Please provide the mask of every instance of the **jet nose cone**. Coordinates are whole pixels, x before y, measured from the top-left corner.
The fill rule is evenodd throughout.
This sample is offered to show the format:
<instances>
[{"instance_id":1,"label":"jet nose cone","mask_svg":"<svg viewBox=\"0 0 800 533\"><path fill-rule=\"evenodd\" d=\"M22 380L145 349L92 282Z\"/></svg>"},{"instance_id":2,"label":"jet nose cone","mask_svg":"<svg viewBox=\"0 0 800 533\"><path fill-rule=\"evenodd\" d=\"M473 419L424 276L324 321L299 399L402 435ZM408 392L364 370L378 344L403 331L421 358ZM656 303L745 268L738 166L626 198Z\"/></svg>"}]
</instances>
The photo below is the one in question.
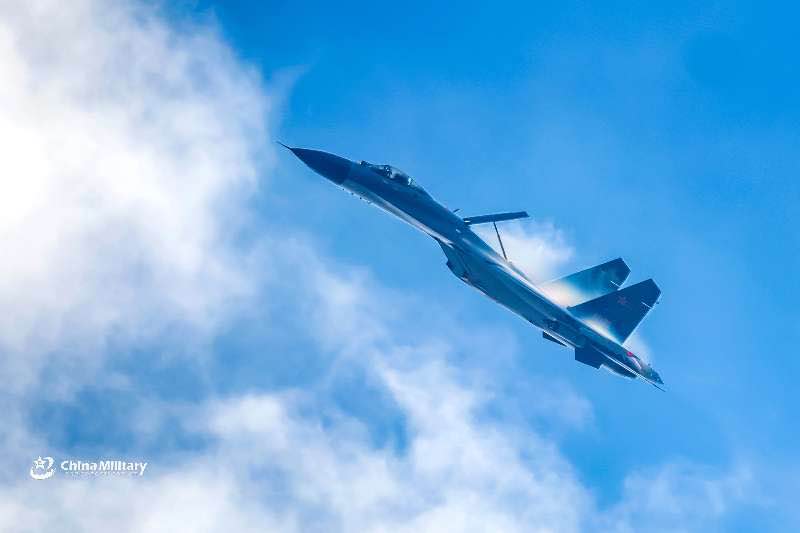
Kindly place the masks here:
<instances>
[{"instance_id":1,"label":"jet nose cone","mask_svg":"<svg viewBox=\"0 0 800 533\"><path fill-rule=\"evenodd\" d=\"M352 166L352 162L346 159L333 154L317 150L289 147L280 143L291 151L310 168L319 174L337 184L342 184L347 178L350 172Z\"/></svg>"}]
</instances>

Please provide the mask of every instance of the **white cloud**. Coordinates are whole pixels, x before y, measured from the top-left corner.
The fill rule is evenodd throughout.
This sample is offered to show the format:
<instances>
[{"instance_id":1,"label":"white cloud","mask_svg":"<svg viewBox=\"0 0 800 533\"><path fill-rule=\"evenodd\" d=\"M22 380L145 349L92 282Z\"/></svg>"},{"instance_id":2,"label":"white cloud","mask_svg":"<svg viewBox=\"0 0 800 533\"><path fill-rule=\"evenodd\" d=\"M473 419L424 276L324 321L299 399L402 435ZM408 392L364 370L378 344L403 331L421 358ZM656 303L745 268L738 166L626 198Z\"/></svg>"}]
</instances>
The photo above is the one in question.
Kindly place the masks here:
<instances>
[{"instance_id":1,"label":"white cloud","mask_svg":"<svg viewBox=\"0 0 800 533\"><path fill-rule=\"evenodd\" d=\"M509 259L535 282L542 282L563 274L560 269L572 258L574 251L566 242L562 232L551 223L530 221L522 223L518 222L504 223L498 227ZM501 251L492 225L475 226L476 232L499 252Z\"/></svg>"},{"instance_id":2,"label":"white cloud","mask_svg":"<svg viewBox=\"0 0 800 533\"><path fill-rule=\"evenodd\" d=\"M369 445L358 425L344 419L329 429L296 414L292 401L268 396L236 398L211 407L210 430L221 439L223 448L243 449L277 470L282 496L293 502L289 509L317 509L302 516L301 531L310 528L324 516L328 522L320 529L350 531L485 531L489 530L522 531L575 531L589 498L555 448L531 433L516 435L492 424L479 421L474 412L481 403L479 395L464 388L441 362L434 362L412 371L385 367L380 370L381 379L408 419L410 441L406 450L399 453Z\"/></svg>"},{"instance_id":3,"label":"white cloud","mask_svg":"<svg viewBox=\"0 0 800 533\"><path fill-rule=\"evenodd\" d=\"M154 463L142 478L32 481L25 480L0 488L0 529L11 531L57 530L64 531L228 531L231 527L243 531L535 531L560 532L587 531L709 531L734 508L752 496L752 475L742 466L723 473L683 462L631 474L625 481L622 499L608 509L601 509L554 443L527 429L485 420L478 415L489 393L466 386L455 370L437 360L414 368L397 368L387 356L376 373L407 420L408 444L401 449L371 442L363 425L307 391L244 394L211 400L183 412L183 425L211 445L199 453L174 457L175 463ZM35 502L41 512L31 513L29 502Z\"/></svg>"},{"instance_id":4,"label":"white cloud","mask_svg":"<svg viewBox=\"0 0 800 533\"><path fill-rule=\"evenodd\" d=\"M719 521L735 507L744 503L757 503L752 501L758 495L753 474L745 465L734 466L731 470L722 472L690 463L677 462L654 469L632 473L625 479L623 498L619 504L610 509L604 518L604 531L633 532L708 531L719 530Z\"/></svg>"},{"instance_id":5,"label":"white cloud","mask_svg":"<svg viewBox=\"0 0 800 533\"><path fill-rule=\"evenodd\" d=\"M466 389L447 366L434 362L413 370L382 367L379 378L408 418L409 442L404 451L371 445L361 424L332 409L308 415L303 403L314 400L307 393L251 394L210 401L186 412L186 426L214 442L209 450L173 465L155 465L140 479L47 480L54 483L23 482L1 489L0 528L75 531L114 529L124 531L217 531L236 526L236 530L331 531L577 531L592 501L554 445L529 432L516 432L478 419L475 410L481 406L481 393ZM46 511L29 518L25 501L34 501ZM82 503L90 503L91 513Z\"/></svg>"},{"instance_id":6,"label":"white cloud","mask_svg":"<svg viewBox=\"0 0 800 533\"><path fill-rule=\"evenodd\" d=\"M263 158L264 120L270 104L255 72L241 65L209 27L168 25L152 8L133 3L96 0L56 1L34 0L0 5L0 69L4 72L0 95L0 142L3 146L0 221L4 259L0 268L0 350L14 355L2 359L0 371L8 388L23 390L35 381L47 354L49 364L72 364L90 374L106 341L123 338L129 345L179 327L188 338L211 332L236 298L248 291L251 283L245 258L231 244L238 230L240 197L252 189Z\"/></svg>"}]
</instances>

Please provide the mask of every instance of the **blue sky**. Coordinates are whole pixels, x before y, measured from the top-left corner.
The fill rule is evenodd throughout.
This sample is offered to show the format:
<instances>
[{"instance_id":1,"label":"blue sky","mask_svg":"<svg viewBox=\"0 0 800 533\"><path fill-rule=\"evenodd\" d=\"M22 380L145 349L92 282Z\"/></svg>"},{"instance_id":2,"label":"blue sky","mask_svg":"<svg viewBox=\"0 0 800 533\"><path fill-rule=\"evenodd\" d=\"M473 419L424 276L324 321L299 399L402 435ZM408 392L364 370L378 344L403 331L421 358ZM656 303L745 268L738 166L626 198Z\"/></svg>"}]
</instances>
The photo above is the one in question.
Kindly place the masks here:
<instances>
[{"instance_id":1,"label":"blue sky","mask_svg":"<svg viewBox=\"0 0 800 533\"><path fill-rule=\"evenodd\" d=\"M321 186L286 156L279 163L278 180L304 180L299 196L310 195L312 213L300 223L316 234L330 254L366 265L388 286L417 291L422 299L451 299L456 314L512 329L520 342L516 363L532 373L566 376L596 405L597 441L582 435L572 443L575 461L589 453L583 474L614 491L615 480L606 474L678 454L721 465L741 454L793 457L795 430L777 406L792 407L789 382L797 370L791 347L799 340L793 301L798 294L789 274L797 268L796 199L796 110L788 95L800 76L792 64L787 12L764 14L754 6L674 5L663 9L624 3L612 9L578 3L557 6L475 6L457 10L427 6L311 6L296 23L291 5L265 6L262 13L243 3L210 8L242 55L272 72L301 65L278 132L289 143L328 149L358 159L392 162L414 175L447 204L471 212L522 208L562 229L577 253L563 273L619 255L630 261L634 278L654 277L664 290L663 303L641 329L669 386L670 394L656 395L579 368L528 328L447 278L435 247L403 226Z\"/></svg>"},{"instance_id":2,"label":"blue sky","mask_svg":"<svg viewBox=\"0 0 800 533\"><path fill-rule=\"evenodd\" d=\"M21 465L1 479L6 491L45 499L51 516L79 530L110 522L83 522L65 503L83 499L111 507L122 493L152 520L128 523L132 531L161 520L177 529L226 524L275 530L403 530L523 530L784 531L799 520L790 498L797 488L794 376L798 373L798 248L798 110L792 94L800 81L791 5L596 3L446 5L211 2L113 5L87 0L71 13L43 2L40 11L4 9L0 56L14 76L0 132L22 147L10 167L23 201L6 205L5 231L18 259L8 264L0 299L17 312L0 330L6 382L15 383L1 398L17 428L2 437L3 449ZM331 186L274 145L275 140L403 168L447 206L472 214L526 208L534 221L510 228L509 255L541 276L562 275L621 255L632 268L631 281L653 277L663 291L661 302L636 334L668 386L666 393L585 367L520 320L452 277L436 243ZM147 480L66 481L45 486L26 479L30 453L88 457L143 456L153 464ZM76 44L65 47L27 42L39 27ZM22 503L11 503L1 523L18 525ZM82 47L104 50L87 60ZM44 162L31 168L26 153Z\"/></svg>"}]
</instances>

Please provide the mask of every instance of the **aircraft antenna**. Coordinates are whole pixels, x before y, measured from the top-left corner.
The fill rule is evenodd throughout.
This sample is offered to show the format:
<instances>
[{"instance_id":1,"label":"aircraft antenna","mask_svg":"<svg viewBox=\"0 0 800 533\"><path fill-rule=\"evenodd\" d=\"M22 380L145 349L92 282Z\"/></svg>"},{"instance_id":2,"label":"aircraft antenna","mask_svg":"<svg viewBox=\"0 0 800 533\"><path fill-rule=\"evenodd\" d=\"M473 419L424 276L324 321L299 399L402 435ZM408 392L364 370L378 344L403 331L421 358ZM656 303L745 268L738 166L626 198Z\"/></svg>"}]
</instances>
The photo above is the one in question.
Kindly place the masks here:
<instances>
[{"instance_id":1,"label":"aircraft antenna","mask_svg":"<svg viewBox=\"0 0 800 533\"><path fill-rule=\"evenodd\" d=\"M508 260L504 246L497 227L496 222L492 222L499 242L504 259Z\"/></svg>"}]
</instances>

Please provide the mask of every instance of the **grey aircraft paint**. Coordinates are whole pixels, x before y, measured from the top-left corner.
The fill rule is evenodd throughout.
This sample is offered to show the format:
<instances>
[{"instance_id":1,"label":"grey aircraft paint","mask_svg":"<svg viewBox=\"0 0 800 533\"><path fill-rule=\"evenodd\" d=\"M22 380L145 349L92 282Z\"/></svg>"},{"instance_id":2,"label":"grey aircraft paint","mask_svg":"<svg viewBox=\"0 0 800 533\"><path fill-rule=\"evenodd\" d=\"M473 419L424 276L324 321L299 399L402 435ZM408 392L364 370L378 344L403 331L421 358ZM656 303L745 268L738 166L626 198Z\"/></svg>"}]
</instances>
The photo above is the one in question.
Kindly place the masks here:
<instances>
[{"instance_id":1,"label":"grey aircraft paint","mask_svg":"<svg viewBox=\"0 0 800 533\"><path fill-rule=\"evenodd\" d=\"M544 339L575 349L575 360L596 368L604 367L619 375L630 378L640 377L656 386L663 383L657 372L644 361L624 347L623 343L658 300L661 292L651 279L621 289L630 271L622 259L616 259L545 284L536 285L522 272L485 242L472 231L471 226L480 223L495 223L504 220L527 217L527 212L509 213L462 218L433 199L424 189L405 173L389 165L373 165L363 161L359 163L323 151L285 146L310 168L337 185L403 220L436 240L447 258L447 265L457 277L542 330Z\"/></svg>"}]
</instances>

